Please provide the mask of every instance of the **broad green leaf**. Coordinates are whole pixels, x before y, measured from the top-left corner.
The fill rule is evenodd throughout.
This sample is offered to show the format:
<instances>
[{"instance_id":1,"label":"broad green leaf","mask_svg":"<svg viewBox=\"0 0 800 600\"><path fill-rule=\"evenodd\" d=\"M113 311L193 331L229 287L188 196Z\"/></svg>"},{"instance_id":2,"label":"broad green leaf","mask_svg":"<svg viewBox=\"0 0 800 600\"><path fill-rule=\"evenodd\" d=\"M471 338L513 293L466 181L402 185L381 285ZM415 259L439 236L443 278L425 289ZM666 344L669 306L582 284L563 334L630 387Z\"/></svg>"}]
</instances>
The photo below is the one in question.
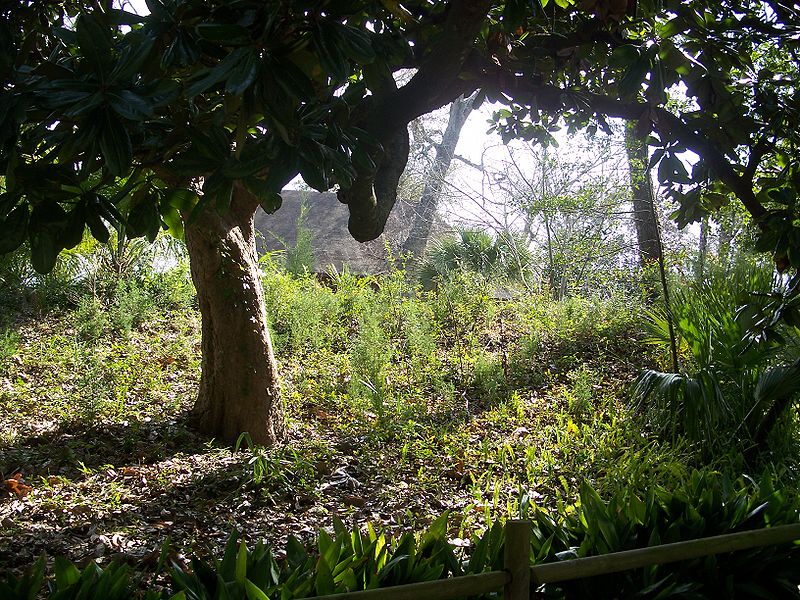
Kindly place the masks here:
<instances>
[{"instance_id":1,"label":"broad green leaf","mask_svg":"<svg viewBox=\"0 0 800 600\"><path fill-rule=\"evenodd\" d=\"M95 12L84 12L78 17L76 25L76 39L82 55L91 65L95 75L104 80L108 74L109 66L113 57L110 30Z\"/></svg>"},{"instance_id":2,"label":"broad green leaf","mask_svg":"<svg viewBox=\"0 0 800 600\"><path fill-rule=\"evenodd\" d=\"M238 48L231 52L221 61L214 67L199 74L186 90L185 94L190 98L202 93L221 82L227 79L229 75L238 65L243 60L252 53L249 48Z\"/></svg>"},{"instance_id":3,"label":"broad green leaf","mask_svg":"<svg viewBox=\"0 0 800 600\"><path fill-rule=\"evenodd\" d=\"M181 189L183 190L170 190L166 197L165 203L184 213L189 211L198 203L198 196L192 190Z\"/></svg>"},{"instance_id":4,"label":"broad green leaf","mask_svg":"<svg viewBox=\"0 0 800 600\"><path fill-rule=\"evenodd\" d=\"M270 600L268 596L252 582L249 580L245 580L245 590L248 600Z\"/></svg>"},{"instance_id":5,"label":"broad green leaf","mask_svg":"<svg viewBox=\"0 0 800 600\"><path fill-rule=\"evenodd\" d=\"M136 36L133 34L127 37L128 44L123 48L117 61L109 75L109 82L120 82L129 81L143 66L149 58L155 44L155 40L149 36Z\"/></svg>"},{"instance_id":6,"label":"broad green leaf","mask_svg":"<svg viewBox=\"0 0 800 600\"><path fill-rule=\"evenodd\" d=\"M628 98L636 95L640 90L643 82L649 70L650 65L650 61L644 57L640 57L629 65L625 73L620 80L618 86L620 95L624 98Z\"/></svg>"},{"instance_id":7,"label":"broad green leaf","mask_svg":"<svg viewBox=\"0 0 800 600\"><path fill-rule=\"evenodd\" d=\"M165 202L160 204L160 210L161 218L168 229L170 235L178 239L183 239L184 233L183 220L179 211L174 207Z\"/></svg>"},{"instance_id":8,"label":"broad green leaf","mask_svg":"<svg viewBox=\"0 0 800 600\"><path fill-rule=\"evenodd\" d=\"M0 254L4 254L12 251L18 248L24 240L27 234L27 229L29 217L29 211L27 205L22 205L12 210L0 224Z\"/></svg>"},{"instance_id":9,"label":"broad green leaf","mask_svg":"<svg viewBox=\"0 0 800 600\"><path fill-rule=\"evenodd\" d=\"M309 186L318 191L322 192L327 191L330 187L327 175L324 168L305 159L301 158L299 162L300 169L300 173L303 179Z\"/></svg>"},{"instance_id":10,"label":"broad green leaf","mask_svg":"<svg viewBox=\"0 0 800 600\"><path fill-rule=\"evenodd\" d=\"M81 242L85 229L85 205L79 204L68 213L65 225L59 240L61 247L68 249L73 248Z\"/></svg>"},{"instance_id":11,"label":"broad green leaf","mask_svg":"<svg viewBox=\"0 0 800 600\"><path fill-rule=\"evenodd\" d=\"M340 35L336 29L323 21L318 21L312 32L312 39L315 51L326 72L330 74L337 80L343 80L348 76L350 68L342 49Z\"/></svg>"},{"instance_id":12,"label":"broad green leaf","mask_svg":"<svg viewBox=\"0 0 800 600\"><path fill-rule=\"evenodd\" d=\"M261 60L255 52L248 52L231 72L226 82L226 91L235 95L241 95L254 83L258 76L260 68Z\"/></svg>"},{"instance_id":13,"label":"broad green leaf","mask_svg":"<svg viewBox=\"0 0 800 600\"><path fill-rule=\"evenodd\" d=\"M99 137L99 146L109 172L115 176L122 176L129 170L132 160L132 146L130 138L125 127L117 116L105 110L103 123Z\"/></svg>"},{"instance_id":14,"label":"broad green leaf","mask_svg":"<svg viewBox=\"0 0 800 600\"><path fill-rule=\"evenodd\" d=\"M154 107L149 98L140 95L129 90L124 89L114 92L109 92L106 97L112 109L119 115L126 119L134 121L139 121L147 119L153 115Z\"/></svg>"},{"instance_id":15,"label":"broad green leaf","mask_svg":"<svg viewBox=\"0 0 800 600\"><path fill-rule=\"evenodd\" d=\"M236 561L235 576L235 581L241 585L244 585L247 580L247 572L248 552L244 538L240 543Z\"/></svg>"},{"instance_id":16,"label":"broad green leaf","mask_svg":"<svg viewBox=\"0 0 800 600\"><path fill-rule=\"evenodd\" d=\"M345 25L333 24L337 29L340 42L343 51L345 55L356 63L361 65L370 63L375 59L376 55L371 45L370 34L354 27Z\"/></svg>"},{"instance_id":17,"label":"broad green leaf","mask_svg":"<svg viewBox=\"0 0 800 600\"><path fill-rule=\"evenodd\" d=\"M218 43L224 46L234 46L252 43L250 33L246 28L239 25L219 23L201 23L195 28L199 36L206 40Z\"/></svg>"},{"instance_id":18,"label":"broad green leaf","mask_svg":"<svg viewBox=\"0 0 800 600\"><path fill-rule=\"evenodd\" d=\"M687 26L686 20L681 16L673 18L666 22L657 25L656 30L661 39L666 39L683 32Z\"/></svg>"},{"instance_id":19,"label":"broad green leaf","mask_svg":"<svg viewBox=\"0 0 800 600\"><path fill-rule=\"evenodd\" d=\"M230 142L226 131L221 127L213 127L204 132L197 129L191 129L186 132L192 143L192 149L205 159L216 162L215 168L217 168L224 164L230 154Z\"/></svg>"},{"instance_id":20,"label":"broad green leaf","mask_svg":"<svg viewBox=\"0 0 800 600\"><path fill-rule=\"evenodd\" d=\"M53 568L55 573L56 581L56 588L59 590L64 590L79 581L81 577L80 571L66 558L60 556L55 559ZM39 271L42 272L49 272L49 268L47 271Z\"/></svg>"},{"instance_id":21,"label":"broad green leaf","mask_svg":"<svg viewBox=\"0 0 800 600\"><path fill-rule=\"evenodd\" d=\"M316 595L326 595L333 594L336 590L335 583L329 566L325 559L321 555L316 564L316 572L315 583Z\"/></svg>"}]
</instances>

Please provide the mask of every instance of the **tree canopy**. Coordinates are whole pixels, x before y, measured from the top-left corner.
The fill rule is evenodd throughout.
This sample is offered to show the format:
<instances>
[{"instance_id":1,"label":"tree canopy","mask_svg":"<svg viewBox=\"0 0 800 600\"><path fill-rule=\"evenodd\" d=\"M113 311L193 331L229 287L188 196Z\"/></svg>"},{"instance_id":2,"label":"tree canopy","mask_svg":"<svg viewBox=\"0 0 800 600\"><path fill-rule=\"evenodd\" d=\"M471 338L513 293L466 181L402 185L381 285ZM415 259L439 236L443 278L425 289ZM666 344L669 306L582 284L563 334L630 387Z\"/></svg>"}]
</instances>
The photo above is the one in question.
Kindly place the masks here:
<instances>
[{"instance_id":1,"label":"tree canopy","mask_svg":"<svg viewBox=\"0 0 800 600\"><path fill-rule=\"evenodd\" d=\"M679 204L674 218L685 224L736 197L761 227L760 248L775 254L779 268L800 266L800 231L796 199L800 178L797 162L798 102L795 86L800 18L792 3L781 0L758 1L596 0L572 1L282 0L147 0L149 15L135 15L104 2L78 1L55 3L4 2L0 27L2 94L0 108L0 252L12 251L29 238L34 267L49 271L59 251L79 243L86 225L97 239L107 239L109 225L153 238L162 226L178 232L206 208L228 211L234 189L247 189L268 212L280 207L280 189L297 174L318 191L336 187L350 210L350 232L361 241L379 236L396 197L396 185L408 156L407 122L474 90L505 105L494 121L503 138L538 139L545 143L561 121L571 130L608 128L607 118L631 119L653 148L659 177ZM403 69L415 70L408 82L399 86L392 75ZM679 157L688 150L700 157L690 168ZM686 102L670 102L674 89L685 94Z\"/></svg>"}]
</instances>

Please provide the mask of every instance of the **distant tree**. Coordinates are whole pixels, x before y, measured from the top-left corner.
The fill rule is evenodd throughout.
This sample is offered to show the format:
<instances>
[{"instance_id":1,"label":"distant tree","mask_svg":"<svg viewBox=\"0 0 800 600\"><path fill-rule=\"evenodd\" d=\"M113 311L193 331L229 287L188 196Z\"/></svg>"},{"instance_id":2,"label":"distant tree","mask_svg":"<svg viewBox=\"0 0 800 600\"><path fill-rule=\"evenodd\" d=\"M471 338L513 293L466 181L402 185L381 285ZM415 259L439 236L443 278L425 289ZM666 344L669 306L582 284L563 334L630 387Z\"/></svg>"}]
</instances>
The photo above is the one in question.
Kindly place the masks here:
<instances>
[{"instance_id":1,"label":"distant tree","mask_svg":"<svg viewBox=\"0 0 800 600\"><path fill-rule=\"evenodd\" d=\"M415 261L420 259L428 242L440 200L445 178L452 162L462 129L468 117L472 111L476 93L467 97L461 96L451 104L447 124L442 136L441 142L435 144L435 156L424 176L424 187L418 202L415 207L415 215L407 238L403 245L402 251L412 257Z\"/></svg>"},{"instance_id":2,"label":"distant tree","mask_svg":"<svg viewBox=\"0 0 800 600\"><path fill-rule=\"evenodd\" d=\"M662 256L655 202L655 196L650 178L649 159L646 143L637 136L635 123L627 121L624 131L625 147L628 160L628 165L631 187L633 218L637 239L640 263L644 267L660 260Z\"/></svg>"},{"instance_id":3,"label":"distant tree","mask_svg":"<svg viewBox=\"0 0 800 600\"><path fill-rule=\"evenodd\" d=\"M379 236L396 199L396 187L408 157L408 122L479 89L476 105L486 97L509 106L495 124L504 139L550 140L550 131L561 118L570 130L607 128L607 117L638 121L640 131L649 131L660 178L681 207L675 216L681 224L701 218L719 194L729 191L745 206L760 228L759 248L773 252L780 268L800 265L800 240L795 199L800 182L797 147L800 125L796 92L797 12L785 0L592 1L452 0L446 2L370 0L146 0L150 13L140 17L96 1L32 2L20 0L0 4L0 253L12 251L28 238L35 269L50 271L60 251L79 244L86 226L98 240L108 240L110 225L128 236L154 237L162 226L185 235L202 319L202 377L194 415L203 432L229 442L247 429L256 443L275 443L284 433L277 369L268 333L254 245L253 216L259 204L269 211L279 208L281 187L299 173L315 190L334 188L350 210L349 232L362 242ZM666 108L666 90L682 82L699 109L673 112ZM689 149L701 158L689 171L679 156ZM410 68L415 74L400 86L392 74Z\"/></svg>"},{"instance_id":4,"label":"distant tree","mask_svg":"<svg viewBox=\"0 0 800 600\"><path fill-rule=\"evenodd\" d=\"M609 280L609 273L627 267L633 256L634 248L627 239L630 228L630 212L627 208L628 184L619 174L625 165L619 161L619 150L610 143L610 137L573 145L569 148L542 148L532 143L505 147L501 153L485 159L483 165L475 165L483 174L482 193L476 196L464 190L459 217L474 226L481 226L499 233L516 232L529 247L547 289L556 299L577 288L596 290L599 282Z\"/></svg>"}]
</instances>

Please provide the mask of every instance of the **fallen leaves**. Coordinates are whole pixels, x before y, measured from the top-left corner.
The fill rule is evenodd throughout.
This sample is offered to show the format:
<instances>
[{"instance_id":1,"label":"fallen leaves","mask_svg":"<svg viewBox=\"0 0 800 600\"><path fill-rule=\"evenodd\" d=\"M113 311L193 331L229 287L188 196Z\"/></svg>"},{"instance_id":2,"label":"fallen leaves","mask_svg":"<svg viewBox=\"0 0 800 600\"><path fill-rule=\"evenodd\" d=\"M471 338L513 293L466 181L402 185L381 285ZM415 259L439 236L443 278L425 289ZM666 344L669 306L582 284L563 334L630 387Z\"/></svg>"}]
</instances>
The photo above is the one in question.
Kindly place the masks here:
<instances>
[{"instance_id":1,"label":"fallen leaves","mask_svg":"<svg viewBox=\"0 0 800 600\"><path fill-rule=\"evenodd\" d=\"M3 491L8 495L15 494L20 500L29 494L34 489L30 486L25 484L22 477L22 473L16 472L11 477L3 481Z\"/></svg>"}]
</instances>

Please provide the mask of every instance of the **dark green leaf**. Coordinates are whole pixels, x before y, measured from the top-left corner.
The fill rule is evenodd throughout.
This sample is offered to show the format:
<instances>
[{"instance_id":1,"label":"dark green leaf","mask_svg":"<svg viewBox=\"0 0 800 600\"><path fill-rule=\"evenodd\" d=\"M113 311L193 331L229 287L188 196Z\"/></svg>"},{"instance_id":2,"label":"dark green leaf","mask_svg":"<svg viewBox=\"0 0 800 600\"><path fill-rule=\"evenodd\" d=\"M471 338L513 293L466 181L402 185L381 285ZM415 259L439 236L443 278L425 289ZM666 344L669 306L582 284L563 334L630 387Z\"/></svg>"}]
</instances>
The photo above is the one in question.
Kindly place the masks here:
<instances>
[{"instance_id":1,"label":"dark green leaf","mask_svg":"<svg viewBox=\"0 0 800 600\"><path fill-rule=\"evenodd\" d=\"M609 58L608 63L610 67L619 69L624 68L628 68L636 62L640 57L640 52L637 46L628 44L616 47Z\"/></svg>"},{"instance_id":2,"label":"dark green leaf","mask_svg":"<svg viewBox=\"0 0 800 600\"><path fill-rule=\"evenodd\" d=\"M84 205L80 204L67 214L66 224L59 241L61 246L66 249L73 248L82 241L85 228L85 210Z\"/></svg>"},{"instance_id":3,"label":"dark green leaf","mask_svg":"<svg viewBox=\"0 0 800 600\"><path fill-rule=\"evenodd\" d=\"M109 103L112 109L124 118L135 121L140 121L151 117L153 113L154 107L149 98L137 94L129 90L121 90L117 92L112 92L108 94Z\"/></svg>"},{"instance_id":4,"label":"dark green leaf","mask_svg":"<svg viewBox=\"0 0 800 600\"><path fill-rule=\"evenodd\" d=\"M256 79L258 75L260 66L260 57L254 52L248 52L232 71L226 82L226 91L232 94L237 95L243 94L253 83Z\"/></svg>"},{"instance_id":5,"label":"dark green leaf","mask_svg":"<svg viewBox=\"0 0 800 600\"><path fill-rule=\"evenodd\" d=\"M316 595L328 595L333 594L336 590L335 584L331 570L328 564L322 556L317 561L315 584Z\"/></svg>"},{"instance_id":6,"label":"dark green leaf","mask_svg":"<svg viewBox=\"0 0 800 600\"><path fill-rule=\"evenodd\" d=\"M131 235L134 237L145 235L150 242L154 241L161 227L161 221L158 206L153 195L149 195L141 200L138 204L131 209L127 219L127 225Z\"/></svg>"},{"instance_id":7,"label":"dark green leaf","mask_svg":"<svg viewBox=\"0 0 800 600\"><path fill-rule=\"evenodd\" d=\"M0 254L4 254L12 251L18 248L24 240L27 234L27 230L29 215L29 211L27 205L21 205L12 210L0 224Z\"/></svg>"},{"instance_id":8,"label":"dark green leaf","mask_svg":"<svg viewBox=\"0 0 800 600\"><path fill-rule=\"evenodd\" d=\"M299 167L300 173L304 181L315 190L322 192L327 191L330 187L326 174L323 168L303 158L299 159Z\"/></svg>"},{"instance_id":9,"label":"dark green leaf","mask_svg":"<svg viewBox=\"0 0 800 600\"><path fill-rule=\"evenodd\" d=\"M96 75L102 79L108 74L110 62L113 58L110 30L95 12L85 12L79 16L76 25L77 42L83 56L88 61Z\"/></svg>"},{"instance_id":10,"label":"dark green leaf","mask_svg":"<svg viewBox=\"0 0 800 600\"><path fill-rule=\"evenodd\" d=\"M335 24L331 24L338 29L338 36L341 47L345 55L357 64L362 65L371 63L375 59L376 55L371 45L371 38L368 32L350 26Z\"/></svg>"},{"instance_id":11,"label":"dark green leaf","mask_svg":"<svg viewBox=\"0 0 800 600\"><path fill-rule=\"evenodd\" d=\"M154 39L148 36L140 36L136 38L130 36L127 38L130 43L124 47L116 63L109 76L109 81L129 81L141 68L150 57L155 41Z\"/></svg>"},{"instance_id":12,"label":"dark green leaf","mask_svg":"<svg viewBox=\"0 0 800 600\"><path fill-rule=\"evenodd\" d=\"M206 40L217 43L224 46L230 46L248 44L252 42L250 32L245 28L239 25L232 24L212 23L202 23L197 26L196 30L199 36Z\"/></svg>"},{"instance_id":13,"label":"dark green leaf","mask_svg":"<svg viewBox=\"0 0 800 600\"><path fill-rule=\"evenodd\" d=\"M86 214L86 222L93 237L102 243L107 243L110 238L110 234L100 215L96 211L88 210Z\"/></svg>"},{"instance_id":14,"label":"dark green leaf","mask_svg":"<svg viewBox=\"0 0 800 600\"><path fill-rule=\"evenodd\" d=\"M122 176L129 170L132 160L132 148L131 141L126 129L118 117L110 112L106 111L103 125L100 133L99 144L101 152L110 173L116 176Z\"/></svg>"},{"instance_id":15,"label":"dark green leaf","mask_svg":"<svg viewBox=\"0 0 800 600\"><path fill-rule=\"evenodd\" d=\"M187 133L192 143L192 149L201 156L213 162L217 168L222 165L227 159L230 153L230 143L227 132L221 127L213 127L204 132L197 129L190 129Z\"/></svg>"},{"instance_id":16,"label":"dark green leaf","mask_svg":"<svg viewBox=\"0 0 800 600\"><path fill-rule=\"evenodd\" d=\"M186 95L191 98L206 91L212 87L226 79L231 72L236 68L240 61L246 58L252 51L248 48L238 48L231 52L221 61L214 67L203 72L195 78L194 82L186 90Z\"/></svg>"},{"instance_id":17,"label":"dark green leaf","mask_svg":"<svg viewBox=\"0 0 800 600\"><path fill-rule=\"evenodd\" d=\"M56 588L59 590L63 590L76 583L80 580L81 575L78 569L67 559L63 557L56 557L53 568L55 572L56 582Z\"/></svg>"},{"instance_id":18,"label":"dark green leaf","mask_svg":"<svg viewBox=\"0 0 800 600\"><path fill-rule=\"evenodd\" d=\"M312 39L316 53L326 72L338 80L344 80L349 75L349 67L340 45L340 37L336 29L324 26L322 22L318 22L312 33Z\"/></svg>"}]
</instances>

